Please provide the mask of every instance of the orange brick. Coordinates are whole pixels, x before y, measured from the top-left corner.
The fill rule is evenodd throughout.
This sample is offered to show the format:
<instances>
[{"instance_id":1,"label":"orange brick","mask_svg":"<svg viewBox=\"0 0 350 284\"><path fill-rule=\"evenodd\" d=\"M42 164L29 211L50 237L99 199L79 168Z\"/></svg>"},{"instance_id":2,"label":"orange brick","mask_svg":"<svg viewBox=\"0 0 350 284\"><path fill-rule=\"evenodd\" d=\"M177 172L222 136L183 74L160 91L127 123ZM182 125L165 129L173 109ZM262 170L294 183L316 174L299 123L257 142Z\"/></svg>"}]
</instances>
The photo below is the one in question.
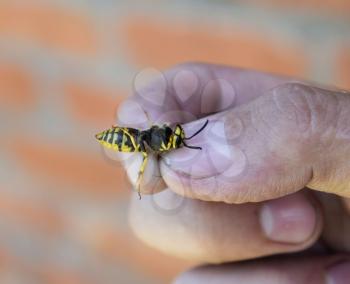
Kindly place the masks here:
<instances>
[{"instance_id":1,"label":"orange brick","mask_svg":"<svg viewBox=\"0 0 350 284\"><path fill-rule=\"evenodd\" d=\"M1 1L0 6L0 36L17 40L25 40L39 44L47 48L52 48L76 54L93 55L97 52L97 37L93 23L83 12L66 10L62 8L43 4L28 3L22 2L19 4Z\"/></svg>"},{"instance_id":2,"label":"orange brick","mask_svg":"<svg viewBox=\"0 0 350 284\"><path fill-rule=\"evenodd\" d=\"M35 88L32 76L30 71L19 65L1 62L0 63L0 103L2 107L9 107L19 109L21 110L28 107L32 106L36 101Z\"/></svg>"},{"instance_id":3,"label":"orange brick","mask_svg":"<svg viewBox=\"0 0 350 284\"><path fill-rule=\"evenodd\" d=\"M218 33L219 27L197 26L187 26L175 23L159 22L150 19L140 18L135 18L125 23L124 30L128 51L133 57L137 64L155 67L162 68L185 61L201 61L225 64L274 72L290 75L301 75L304 73L306 64L303 50L293 44L275 40L268 37L268 35L246 30L240 30L237 28L226 27L225 33Z\"/></svg>"},{"instance_id":4,"label":"orange brick","mask_svg":"<svg viewBox=\"0 0 350 284\"><path fill-rule=\"evenodd\" d=\"M267 4L273 7L277 7L286 9L290 10L292 8L300 10L307 10L312 13L319 13L321 12L327 14L334 13L339 15L341 14L348 15L350 11L350 1L346 0L282 0L284 1L276 0L249 0L249 2L254 4L263 5Z\"/></svg>"},{"instance_id":5,"label":"orange brick","mask_svg":"<svg viewBox=\"0 0 350 284\"><path fill-rule=\"evenodd\" d=\"M0 247L0 270L1 274L0 279L8 272L23 276L27 276L31 279L36 279L37 283L54 284L93 284L88 279L82 272L70 269L59 267L56 265L48 262L35 263L29 262L11 253L11 248ZM47 249L44 246L43 249Z\"/></svg>"},{"instance_id":6,"label":"orange brick","mask_svg":"<svg viewBox=\"0 0 350 284\"><path fill-rule=\"evenodd\" d=\"M339 52L337 60L337 82L339 86L339 87L344 88L350 90L350 45L347 47L345 47Z\"/></svg>"},{"instance_id":7,"label":"orange brick","mask_svg":"<svg viewBox=\"0 0 350 284\"><path fill-rule=\"evenodd\" d=\"M9 249L2 246L0 248L0 273L1 273L6 270L7 266L13 263L13 257L9 251L7 250Z\"/></svg>"},{"instance_id":8,"label":"orange brick","mask_svg":"<svg viewBox=\"0 0 350 284\"><path fill-rule=\"evenodd\" d=\"M86 123L91 123L96 126L105 127L115 122L116 114L116 110L119 104L125 96L123 93L118 90L113 90L102 87L93 86L84 84L74 83L68 83L64 86L65 100L67 105L77 119Z\"/></svg>"},{"instance_id":9,"label":"orange brick","mask_svg":"<svg viewBox=\"0 0 350 284\"><path fill-rule=\"evenodd\" d=\"M120 232L112 231L107 228L102 228L97 232L100 232L95 244L96 249L104 256L108 259L118 262L123 262L144 274L160 281L160 283L170 283L178 274L194 265L195 263L175 258L164 254L147 246L131 234L124 234Z\"/></svg>"},{"instance_id":10,"label":"orange brick","mask_svg":"<svg viewBox=\"0 0 350 284\"><path fill-rule=\"evenodd\" d=\"M1 191L0 198L0 219L7 219L14 222L27 226L31 227L35 230L40 232L52 234L60 232L63 230L63 221L60 215L44 204L30 203L30 201L20 200L13 197L9 196L2 192Z\"/></svg>"},{"instance_id":11,"label":"orange brick","mask_svg":"<svg viewBox=\"0 0 350 284\"><path fill-rule=\"evenodd\" d=\"M66 187L73 188L79 192L89 193L100 197L113 196L117 194L126 194L131 188L127 181L126 175L120 165L110 164L103 158L97 142L96 148L94 153L85 153L74 151L74 149L68 148L55 143L46 143L36 140L31 140L28 138L25 143L21 143L22 139L13 139L11 149L25 170L36 177L52 183L54 187L61 186L61 191ZM92 132L91 135L80 140L89 139L94 139Z\"/></svg>"},{"instance_id":12,"label":"orange brick","mask_svg":"<svg viewBox=\"0 0 350 284\"><path fill-rule=\"evenodd\" d=\"M36 273L42 282L40 283L53 284L90 284L93 283L89 281L86 276L81 274L81 273L74 271L70 271L66 269L59 268L51 266L52 267L47 267L46 269L42 269Z\"/></svg>"}]
</instances>

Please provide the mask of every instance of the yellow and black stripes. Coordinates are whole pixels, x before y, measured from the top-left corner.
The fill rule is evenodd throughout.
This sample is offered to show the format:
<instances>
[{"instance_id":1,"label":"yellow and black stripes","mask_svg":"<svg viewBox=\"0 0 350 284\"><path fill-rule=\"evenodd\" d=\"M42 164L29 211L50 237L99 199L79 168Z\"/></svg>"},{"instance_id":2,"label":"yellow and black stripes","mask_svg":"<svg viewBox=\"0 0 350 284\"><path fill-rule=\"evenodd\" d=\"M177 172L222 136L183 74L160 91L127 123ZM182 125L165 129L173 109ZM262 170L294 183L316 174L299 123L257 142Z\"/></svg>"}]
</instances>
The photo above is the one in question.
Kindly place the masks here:
<instances>
[{"instance_id":1,"label":"yellow and black stripes","mask_svg":"<svg viewBox=\"0 0 350 284\"><path fill-rule=\"evenodd\" d=\"M173 129L166 125L160 126L155 125L146 130L140 130L133 128L113 126L111 128L99 133L95 136L97 139L104 147L111 148L116 151L123 152L141 152L143 156L143 160L139 171L136 186L140 195L140 188L141 180L147 164L148 158L148 154L146 149L146 145L158 154L182 147L182 146L193 149L201 149L201 147L191 146L186 144L185 140L188 140L195 136L203 130L209 122L207 120L206 123L195 133L190 137L186 137L183 129L180 124L177 124L174 129Z\"/></svg>"},{"instance_id":2,"label":"yellow and black stripes","mask_svg":"<svg viewBox=\"0 0 350 284\"><path fill-rule=\"evenodd\" d=\"M144 152L144 144L146 144L155 152L163 152L178 148L180 147L184 137L182 128L178 125L173 131L170 127L166 126L161 127L157 126L152 126L150 129L142 131L133 128L121 127L113 127L102 132L96 135L96 137L102 145L108 148L111 148L116 151L125 152Z\"/></svg>"},{"instance_id":3,"label":"yellow and black stripes","mask_svg":"<svg viewBox=\"0 0 350 284\"><path fill-rule=\"evenodd\" d=\"M141 150L140 146L137 142L138 138L140 134L140 131L136 129L123 127L113 127L106 130L96 135L96 137L102 145L108 148L112 148L114 150L121 152L138 152Z\"/></svg>"}]
</instances>

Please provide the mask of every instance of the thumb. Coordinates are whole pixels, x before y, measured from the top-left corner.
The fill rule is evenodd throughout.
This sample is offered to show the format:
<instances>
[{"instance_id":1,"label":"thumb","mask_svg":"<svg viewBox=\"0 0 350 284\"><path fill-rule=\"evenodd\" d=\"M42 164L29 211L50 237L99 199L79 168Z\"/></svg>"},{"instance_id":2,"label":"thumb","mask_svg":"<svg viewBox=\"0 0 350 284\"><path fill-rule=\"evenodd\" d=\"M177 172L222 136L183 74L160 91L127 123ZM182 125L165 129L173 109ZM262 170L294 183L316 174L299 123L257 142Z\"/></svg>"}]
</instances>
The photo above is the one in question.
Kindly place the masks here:
<instances>
[{"instance_id":1,"label":"thumb","mask_svg":"<svg viewBox=\"0 0 350 284\"><path fill-rule=\"evenodd\" d=\"M195 146L201 146L202 150L191 149L184 147L165 155L161 162L161 171L165 181L172 190L185 196L204 200L219 201L230 203L255 202L275 198L298 191L306 186L313 189L337 194L346 197L350 197L350 94L340 91L336 92L313 87L298 83L288 83L276 87L266 94L247 104L208 117L209 124L201 133L185 143ZM183 126L187 137L197 131L204 124L205 118Z\"/></svg>"}]
</instances>

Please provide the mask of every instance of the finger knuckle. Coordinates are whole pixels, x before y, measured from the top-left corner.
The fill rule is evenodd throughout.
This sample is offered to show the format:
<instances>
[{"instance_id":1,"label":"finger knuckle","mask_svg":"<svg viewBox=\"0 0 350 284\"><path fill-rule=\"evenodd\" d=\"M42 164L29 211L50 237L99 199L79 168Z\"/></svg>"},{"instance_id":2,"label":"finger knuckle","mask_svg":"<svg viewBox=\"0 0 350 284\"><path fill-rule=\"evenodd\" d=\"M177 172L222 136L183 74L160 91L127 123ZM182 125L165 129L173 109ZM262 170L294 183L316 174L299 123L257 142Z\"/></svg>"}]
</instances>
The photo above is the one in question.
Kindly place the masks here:
<instances>
[{"instance_id":1,"label":"finger knuckle","mask_svg":"<svg viewBox=\"0 0 350 284\"><path fill-rule=\"evenodd\" d=\"M312 87L299 83L286 83L275 88L272 93L272 101L276 109L279 111L282 122L284 122L290 128L298 133L308 133L312 132L315 127L317 116L317 108L315 104L315 101L312 97L314 93Z\"/></svg>"},{"instance_id":2,"label":"finger knuckle","mask_svg":"<svg viewBox=\"0 0 350 284\"><path fill-rule=\"evenodd\" d=\"M283 85L276 87L273 93L273 100L277 109L283 113L282 118L287 122L299 133L306 134L310 137L315 135L319 138L325 141L335 135L336 125L339 117L340 105L339 97L334 92L300 83L288 83Z\"/></svg>"}]
</instances>

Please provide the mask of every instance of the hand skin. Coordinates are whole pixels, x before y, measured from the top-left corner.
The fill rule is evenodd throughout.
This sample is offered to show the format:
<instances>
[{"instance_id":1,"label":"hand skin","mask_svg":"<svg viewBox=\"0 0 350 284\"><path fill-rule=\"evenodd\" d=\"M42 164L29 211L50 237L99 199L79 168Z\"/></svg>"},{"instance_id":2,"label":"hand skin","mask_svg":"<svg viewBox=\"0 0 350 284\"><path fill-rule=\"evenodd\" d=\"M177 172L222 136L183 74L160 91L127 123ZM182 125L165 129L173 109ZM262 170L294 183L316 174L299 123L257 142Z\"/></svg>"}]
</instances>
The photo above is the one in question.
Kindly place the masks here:
<instances>
[{"instance_id":1,"label":"hand skin","mask_svg":"<svg viewBox=\"0 0 350 284\"><path fill-rule=\"evenodd\" d=\"M151 157L145 172L141 190L143 194L142 202L133 197L130 209L130 223L136 234L149 245L171 254L193 260L197 263L221 263L235 261L237 263L221 266L207 266L195 269L180 276L176 283L273 283L349 283L350 258L346 253L350 247L350 225L348 212L350 192L350 94L336 89L327 89L289 78L222 66L192 63L175 66L164 74L167 83L165 92L160 78L139 91L121 106L118 113L120 123L129 126L147 128L147 120L162 122L178 122L184 125L185 133L194 133L209 118L209 125L202 133L190 140L191 145L202 146L202 151L182 148L163 155L160 160ZM137 166L126 166L131 182L136 180ZM151 103L157 91L165 93L162 104ZM307 250L315 244L320 244L321 239L323 251ZM310 251L299 258L286 253ZM133 114L137 107L144 116L143 120ZM233 102L229 109L219 101ZM139 165L142 157L135 157L133 164ZM279 258L260 258L283 253ZM190 94L184 101L180 93Z\"/></svg>"}]
</instances>

